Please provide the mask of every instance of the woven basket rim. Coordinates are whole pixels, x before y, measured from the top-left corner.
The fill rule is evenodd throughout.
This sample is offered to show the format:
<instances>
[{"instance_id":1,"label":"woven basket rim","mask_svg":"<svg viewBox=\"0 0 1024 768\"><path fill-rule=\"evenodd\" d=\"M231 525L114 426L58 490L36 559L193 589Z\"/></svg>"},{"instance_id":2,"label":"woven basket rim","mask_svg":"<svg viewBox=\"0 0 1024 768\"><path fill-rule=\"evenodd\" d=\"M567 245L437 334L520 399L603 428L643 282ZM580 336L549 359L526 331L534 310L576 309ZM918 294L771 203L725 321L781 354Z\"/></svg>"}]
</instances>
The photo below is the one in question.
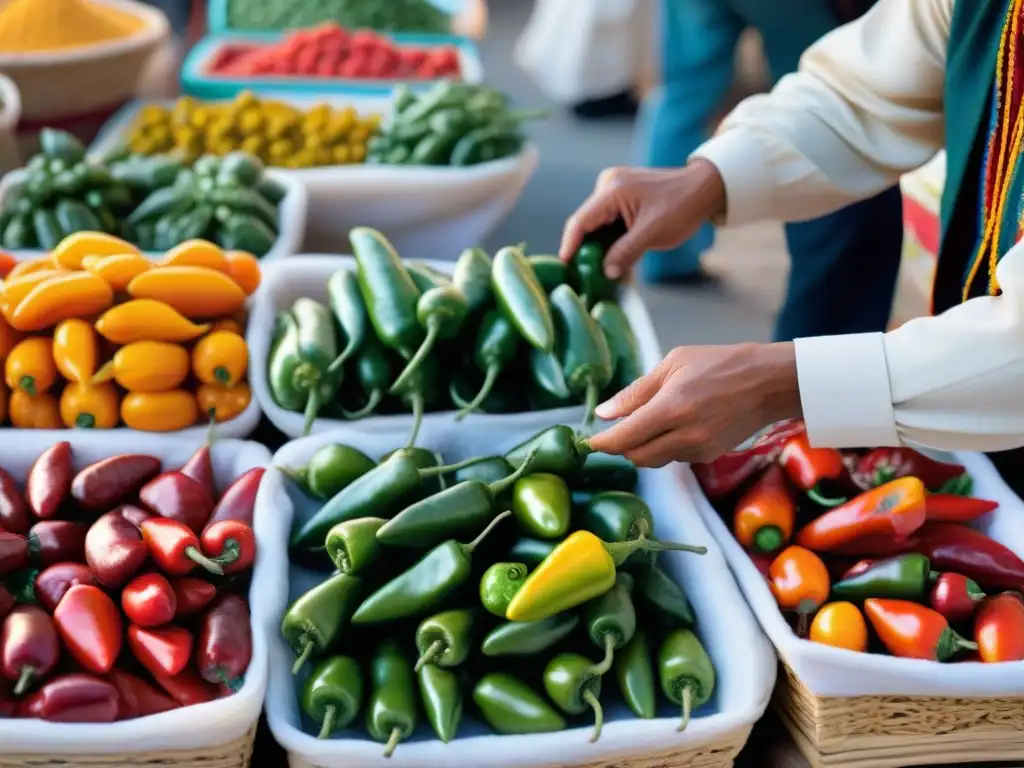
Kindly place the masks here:
<instances>
[{"instance_id":1,"label":"woven basket rim","mask_svg":"<svg viewBox=\"0 0 1024 768\"><path fill-rule=\"evenodd\" d=\"M169 22L163 12L131 0L91 0L97 3L109 6L141 18L144 23L142 29L127 38L66 50L11 54L0 53L0 67L12 71L51 67L62 64L85 64L116 57L155 45L170 34Z\"/></svg>"}]
</instances>

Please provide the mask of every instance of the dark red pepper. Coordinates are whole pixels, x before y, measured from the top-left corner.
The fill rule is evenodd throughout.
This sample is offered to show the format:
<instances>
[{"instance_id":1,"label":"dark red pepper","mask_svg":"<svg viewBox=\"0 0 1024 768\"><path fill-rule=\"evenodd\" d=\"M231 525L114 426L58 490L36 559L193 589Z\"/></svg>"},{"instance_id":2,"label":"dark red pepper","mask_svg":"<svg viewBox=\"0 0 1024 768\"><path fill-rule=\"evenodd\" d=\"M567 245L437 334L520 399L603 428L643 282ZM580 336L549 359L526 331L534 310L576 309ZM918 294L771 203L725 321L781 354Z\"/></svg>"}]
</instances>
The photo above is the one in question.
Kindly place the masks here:
<instances>
[{"instance_id":1,"label":"dark red pepper","mask_svg":"<svg viewBox=\"0 0 1024 768\"><path fill-rule=\"evenodd\" d=\"M227 594L217 599L204 616L197 649L196 663L201 676L210 683L223 683L233 690L237 690L250 663L252 654L252 642L249 607L244 598L235 594Z\"/></svg>"},{"instance_id":2,"label":"dark red pepper","mask_svg":"<svg viewBox=\"0 0 1024 768\"><path fill-rule=\"evenodd\" d=\"M154 674L154 679L169 696L181 706L190 706L215 700L219 696L216 688L202 679L192 667L188 666L182 672L173 676Z\"/></svg>"},{"instance_id":3,"label":"dark red pepper","mask_svg":"<svg viewBox=\"0 0 1024 768\"><path fill-rule=\"evenodd\" d=\"M749 447L729 452L711 462L691 465L692 470L697 478L706 496L712 500L718 500L734 492L748 480L761 471L768 467L778 459L786 442L791 438L805 432L805 425L801 420L789 419L777 423L753 441Z\"/></svg>"},{"instance_id":4,"label":"dark red pepper","mask_svg":"<svg viewBox=\"0 0 1024 768\"><path fill-rule=\"evenodd\" d=\"M29 508L36 517L46 519L54 517L67 497L70 489L73 469L72 464L72 450L69 442L58 442L42 453L33 464L27 475L25 490L25 499Z\"/></svg>"},{"instance_id":5,"label":"dark red pepper","mask_svg":"<svg viewBox=\"0 0 1024 768\"><path fill-rule=\"evenodd\" d=\"M0 529L13 533L23 534L27 533L30 523L27 504L14 478L5 470L0 467Z\"/></svg>"},{"instance_id":6,"label":"dark red pepper","mask_svg":"<svg viewBox=\"0 0 1024 768\"><path fill-rule=\"evenodd\" d=\"M119 705L118 720L127 720L156 714L178 708L178 704L168 697L140 678L124 670L114 669L106 676L106 680L112 684L117 690L119 695Z\"/></svg>"},{"instance_id":7,"label":"dark red pepper","mask_svg":"<svg viewBox=\"0 0 1024 768\"><path fill-rule=\"evenodd\" d=\"M265 467L256 467L249 470L240 476L227 488L212 512L208 526L212 525L223 520L236 520L242 522L251 527L253 522L256 497L261 480L265 473Z\"/></svg>"},{"instance_id":8,"label":"dark red pepper","mask_svg":"<svg viewBox=\"0 0 1024 768\"><path fill-rule=\"evenodd\" d=\"M143 485L158 474L161 468L160 460L152 456L140 454L121 454L97 462L86 467L75 476L71 483L71 495L79 505L90 511L105 512L120 504L128 501L137 494Z\"/></svg>"},{"instance_id":9,"label":"dark red pepper","mask_svg":"<svg viewBox=\"0 0 1024 768\"><path fill-rule=\"evenodd\" d=\"M72 673L55 678L47 683L37 692L21 703L16 714L20 717L37 718L53 722L74 723L109 723L117 720L119 709L119 696L116 688L108 681L90 674Z\"/></svg>"},{"instance_id":10,"label":"dark red pepper","mask_svg":"<svg viewBox=\"0 0 1024 768\"><path fill-rule=\"evenodd\" d=\"M792 437L786 443L778 459L790 480L814 501L822 506L831 507L842 503L845 499L830 498L823 495L821 485L840 480L846 472L843 456L840 451L830 448L815 448L810 445L808 436L804 433Z\"/></svg>"},{"instance_id":11,"label":"dark red pepper","mask_svg":"<svg viewBox=\"0 0 1024 768\"><path fill-rule=\"evenodd\" d=\"M209 442L202 445L178 471L194 480L204 487L211 498L216 499L217 492L213 469Z\"/></svg>"},{"instance_id":12,"label":"dark red pepper","mask_svg":"<svg viewBox=\"0 0 1024 768\"><path fill-rule=\"evenodd\" d=\"M177 521L159 517L142 522L141 532L153 560L165 574L179 576L188 575L198 564L210 572L220 576L223 572L221 566L204 555L201 551L199 539L189 527Z\"/></svg>"},{"instance_id":13,"label":"dark red pepper","mask_svg":"<svg viewBox=\"0 0 1024 768\"><path fill-rule=\"evenodd\" d=\"M0 583L0 621L7 616L15 605L15 599L7 589L7 588Z\"/></svg>"},{"instance_id":14,"label":"dark red pepper","mask_svg":"<svg viewBox=\"0 0 1024 768\"><path fill-rule=\"evenodd\" d=\"M231 520L223 520L210 526L203 532L200 541L203 553L214 560L222 567L225 574L237 573L250 567L253 563L256 553L256 543L254 534L250 526L242 522Z\"/></svg>"},{"instance_id":15,"label":"dark red pepper","mask_svg":"<svg viewBox=\"0 0 1024 768\"><path fill-rule=\"evenodd\" d=\"M912 551L918 551L928 557L934 570L959 573L984 586L1008 589L1021 589L1024 585L1024 561L1004 545L973 529L952 523L935 522L925 524L911 538Z\"/></svg>"},{"instance_id":16,"label":"dark red pepper","mask_svg":"<svg viewBox=\"0 0 1024 768\"><path fill-rule=\"evenodd\" d=\"M163 575L156 573L147 573L136 577L125 586L121 595L122 609L129 620L135 624L144 628L155 627L170 623L175 617L177 609L177 600L173 588Z\"/></svg>"},{"instance_id":17,"label":"dark red pepper","mask_svg":"<svg viewBox=\"0 0 1024 768\"><path fill-rule=\"evenodd\" d=\"M87 533L85 540L85 555L86 561L99 583L108 588L118 587L128 582L131 578L145 563L148 556L148 549L138 528L126 519L121 511L113 511L102 516L94 522Z\"/></svg>"},{"instance_id":18,"label":"dark red pepper","mask_svg":"<svg viewBox=\"0 0 1024 768\"><path fill-rule=\"evenodd\" d=\"M48 611L53 612L60 601L71 587L77 584L99 586L92 571L86 565L79 563L57 563L45 569L36 576L34 585L36 601Z\"/></svg>"},{"instance_id":19,"label":"dark red pepper","mask_svg":"<svg viewBox=\"0 0 1024 768\"><path fill-rule=\"evenodd\" d=\"M955 487L963 493L970 492L964 486L963 478L970 479L964 466L937 461L909 447L887 447L875 449L860 457L850 475L853 482L863 490L882 485L891 480L907 476L914 476L921 480L927 489L934 491L944 490L948 492ZM959 481L954 487L954 481Z\"/></svg>"},{"instance_id":20,"label":"dark red pepper","mask_svg":"<svg viewBox=\"0 0 1024 768\"><path fill-rule=\"evenodd\" d=\"M104 674L110 671L116 662L122 646L122 621L120 612L109 596L97 587L86 585L74 585L67 592L54 611L54 619L65 647L78 663L89 672Z\"/></svg>"},{"instance_id":21,"label":"dark red pepper","mask_svg":"<svg viewBox=\"0 0 1024 768\"><path fill-rule=\"evenodd\" d=\"M154 513L132 504L125 504L118 507L113 511L119 514L125 519L137 528L140 527L143 521L154 517Z\"/></svg>"},{"instance_id":22,"label":"dark red pepper","mask_svg":"<svg viewBox=\"0 0 1024 768\"><path fill-rule=\"evenodd\" d=\"M3 623L2 639L0 639L0 671L9 680L14 682L13 693L19 697L45 679L55 668L60 658L61 644L56 627L51 616L38 607L24 605L16 608L7 616Z\"/></svg>"},{"instance_id":23,"label":"dark red pepper","mask_svg":"<svg viewBox=\"0 0 1024 768\"><path fill-rule=\"evenodd\" d=\"M13 572L22 568L29 563L29 541L24 535L0 531L0 576Z\"/></svg>"},{"instance_id":24,"label":"dark red pepper","mask_svg":"<svg viewBox=\"0 0 1024 768\"><path fill-rule=\"evenodd\" d=\"M84 551L87 528L75 522L62 520L41 520L31 527L28 534L31 548L36 562L42 568L61 562L84 562Z\"/></svg>"},{"instance_id":25,"label":"dark red pepper","mask_svg":"<svg viewBox=\"0 0 1024 768\"><path fill-rule=\"evenodd\" d=\"M960 622L970 620L974 615L976 607L986 596L977 583L960 574L952 573L942 573L937 578L929 594L929 604L931 608L941 614L950 622Z\"/></svg>"},{"instance_id":26,"label":"dark red pepper","mask_svg":"<svg viewBox=\"0 0 1024 768\"><path fill-rule=\"evenodd\" d=\"M145 628L132 624L127 631L128 644L138 662L152 674L171 676L177 675L187 666L192 653L193 641L192 634L185 629L171 625L154 628Z\"/></svg>"},{"instance_id":27,"label":"dark red pepper","mask_svg":"<svg viewBox=\"0 0 1024 768\"><path fill-rule=\"evenodd\" d=\"M214 500L200 483L177 471L162 473L147 483L139 492L140 501L148 508L161 517L183 523L196 533L200 532L206 524L214 505Z\"/></svg>"},{"instance_id":28,"label":"dark red pepper","mask_svg":"<svg viewBox=\"0 0 1024 768\"><path fill-rule=\"evenodd\" d=\"M196 614L208 605L213 600L217 593L217 588L212 584L200 578L186 576L171 579L170 582L175 594L177 608L175 618L184 618Z\"/></svg>"},{"instance_id":29,"label":"dark red pepper","mask_svg":"<svg viewBox=\"0 0 1024 768\"><path fill-rule=\"evenodd\" d=\"M951 494L928 494L925 500L926 520L933 522L947 522L962 523L974 520L998 508L999 502Z\"/></svg>"}]
</instances>

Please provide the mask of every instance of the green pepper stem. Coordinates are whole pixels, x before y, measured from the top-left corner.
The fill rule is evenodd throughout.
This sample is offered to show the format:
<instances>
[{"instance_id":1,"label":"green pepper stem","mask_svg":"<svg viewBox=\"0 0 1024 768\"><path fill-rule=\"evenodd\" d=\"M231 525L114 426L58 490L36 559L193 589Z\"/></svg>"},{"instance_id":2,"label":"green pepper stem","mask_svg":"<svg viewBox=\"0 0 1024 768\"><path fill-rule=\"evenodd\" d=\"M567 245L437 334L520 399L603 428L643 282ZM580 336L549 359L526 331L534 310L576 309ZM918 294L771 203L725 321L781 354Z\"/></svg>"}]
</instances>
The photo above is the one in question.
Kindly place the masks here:
<instances>
[{"instance_id":1,"label":"green pepper stem","mask_svg":"<svg viewBox=\"0 0 1024 768\"><path fill-rule=\"evenodd\" d=\"M319 739L327 739L333 733L336 720L336 715L337 709L335 705L331 704L326 706L323 720L320 731L317 737Z\"/></svg>"},{"instance_id":2,"label":"green pepper stem","mask_svg":"<svg viewBox=\"0 0 1024 768\"><path fill-rule=\"evenodd\" d=\"M592 667L590 673L594 676L600 677L607 673L613 665L616 640L612 635L607 633L603 636L604 640L604 657L602 661Z\"/></svg>"},{"instance_id":3,"label":"green pepper stem","mask_svg":"<svg viewBox=\"0 0 1024 768\"><path fill-rule=\"evenodd\" d=\"M217 575L223 575L223 569L219 563L207 557L199 551L196 547L188 546L184 551L185 556L211 573Z\"/></svg>"},{"instance_id":4,"label":"green pepper stem","mask_svg":"<svg viewBox=\"0 0 1024 768\"><path fill-rule=\"evenodd\" d=\"M428 321L425 339L416 352L388 390L390 394L397 394L404 390L410 380L417 372L432 350L440 335L441 326L440 319L436 316L431 316Z\"/></svg>"},{"instance_id":5,"label":"green pepper stem","mask_svg":"<svg viewBox=\"0 0 1024 768\"><path fill-rule=\"evenodd\" d=\"M693 689L692 685L688 684L684 686L682 693L682 718L680 723L677 727L677 732L681 732L685 731L691 719L692 699L692 695Z\"/></svg>"},{"instance_id":6,"label":"green pepper stem","mask_svg":"<svg viewBox=\"0 0 1024 768\"><path fill-rule=\"evenodd\" d=\"M471 413L475 412L491 393L501 371L501 365L490 364L487 369L484 381L480 389L470 402L461 408L456 415L456 420L461 420Z\"/></svg>"},{"instance_id":7,"label":"green pepper stem","mask_svg":"<svg viewBox=\"0 0 1024 768\"><path fill-rule=\"evenodd\" d=\"M593 743L599 739L603 728L603 708L594 693L588 688L582 692L582 699L591 707L594 712L595 720L594 730L590 738L590 742Z\"/></svg>"},{"instance_id":8,"label":"green pepper stem","mask_svg":"<svg viewBox=\"0 0 1024 768\"><path fill-rule=\"evenodd\" d=\"M307 470L305 467L298 469L289 468L289 467L278 466L277 469L283 473L284 475L304 489L307 488Z\"/></svg>"},{"instance_id":9,"label":"green pepper stem","mask_svg":"<svg viewBox=\"0 0 1024 768\"><path fill-rule=\"evenodd\" d=\"M475 457L466 459L457 463L433 467L421 468L419 471L421 478L429 478L439 476L439 475L452 473L464 468L469 465L479 461L479 457Z\"/></svg>"},{"instance_id":10,"label":"green pepper stem","mask_svg":"<svg viewBox=\"0 0 1024 768\"><path fill-rule=\"evenodd\" d=\"M425 408L425 399L421 390L417 389L410 393L409 398L412 404L413 412L413 426L405 447L410 448L414 447L422 424Z\"/></svg>"},{"instance_id":11,"label":"green pepper stem","mask_svg":"<svg viewBox=\"0 0 1024 768\"><path fill-rule=\"evenodd\" d=\"M467 554L471 554L497 525L512 514L511 511L506 510L493 519L481 533L474 539L470 543L463 545L463 549Z\"/></svg>"},{"instance_id":12,"label":"green pepper stem","mask_svg":"<svg viewBox=\"0 0 1024 768\"><path fill-rule=\"evenodd\" d=\"M355 343L355 339L350 339L346 346L329 366L326 371L328 375L334 374L338 371L357 349L359 345Z\"/></svg>"},{"instance_id":13,"label":"green pepper stem","mask_svg":"<svg viewBox=\"0 0 1024 768\"><path fill-rule=\"evenodd\" d=\"M414 667L414 672L418 673L426 664L435 663L444 652L445 645L445 641L440 639L432 642L417 661Z\"/></svg>"},{"instance_id":14,"label":"green pepper stem","mask_svg":"<svg viewBox=\"0 0 1024 768\"><path fill-rule=\"evenodd\" d=\"M297 675L302 668L311 657L313 653L315 645L313 641L307 639L304 644L302 652L300 653L292 667L292 674Z\"/></svg>"},{"instance_id":15,"label":"green pepper stem","mask_svg":"<svg viewBox=\"0 0 1024 768\"><path fill-rule=\"evenodd\" d=\"M488 488L493 496L498 496L504 492L510 487L527 472L534 461L538 452L539 448L535 447L515 471L507 477L489 484Z\"/></svg>"},{"instance_id":16,"label":"green pepper stem","mask_svg":"<svg viewBox=\"0 0 1024 768\"><path fill-rule=\"evenodd\" d=\"M630 555L637 551L683 551L701 555L706 554L707 548L703 546L699 546L670 542L662 542L658 540L643 538L640 538L625 542L601 542L611 556L617 567L623 564Z\"/></svg>"},{"instance_id":17,"label":"green pepper stem","mask_svg":"<svg viewBox=\"0 0 1024 768\"><path fill-rule=\"evenodd\" d=\"M806 491L806 495L815 503L826 508L832 508L845 503L848 499L845 497L828 497L823 495L816 486Z\"/></svg>"},{"instance_id":18,"label":"green pepper stem","mask_svg":"<svg viewBox=\"0 0 1024 768\"><path fill-rule=\"evenodd\" d=\"M587 386L585 401L585 414L583 424L584 427L590 427L594 423L595 413L598 403L600 393L600 389L592 379Z\"/></svg>"},{"instance_id":19,"label":"green pepper stem","mask_svg":"<svg viewBox=\"0 0 1024 768\"><path fill-rule=\"evenodd\" d=\"M392 730L389 738L385 746L383 754L384 758L390 758L393 754L401 739L402 730L399 726L395 726Z\"/></svg>"},{"instance_id":20,"label":"green pepper stem","mask_svg":"<svg viewBox=\"0 0 1024 768\"><path fill-rule=\"evenodd\" d=\"M241 553L241 548L239 542L234 538L229 538L225 540L220 556L211 560L221 566L234 564L237 561Z\"/></svg>"},{"instance_id":21,"label":"green pepper stem","mask_svg":"<svg viewBox=\"0 0 1024 768\"><path fill-rule=\"evenodd\" d=\"M33 666L22 666L19 677L13 689L14 696L20 696L25 693L32 683L35 677L36 672Z\"/></svg>"},{"instance_id":22,"label":"green pepper stem","mask_svg":"<svg viewBox=\"0 0 1024 768\"><path fill-rule=\"evenodd\" d=\"M589 437L577 437L575 444L576 451L580 458L586 459L591 454L595 453L594 449L591 447Z\"/></svg>"},{"instance_id":23,"label":"green pepper stem","mask_svg":"<svg viewBox=\"0 0 1024 768\"><path fill-rule=\"evenodd\" d=\"M374 412L383 400L385 392L381 389L374 389L370 395L366 404L361 408L355 411L348 411L342 408L341 412L345 419L350 420L358 420L364 418Z\"/></svg>"},{"instance_id":24,"label":"green pepper stem","mask_svg":"<svg viewBox=\"0 0 1024 768\"><path fill-rule=\"evenodd\" d=\"M311 388L308 393L304 417L302 436L307 436L310 432L320 407L320 396L318 385Z\"/></svg>"}]
</instances>

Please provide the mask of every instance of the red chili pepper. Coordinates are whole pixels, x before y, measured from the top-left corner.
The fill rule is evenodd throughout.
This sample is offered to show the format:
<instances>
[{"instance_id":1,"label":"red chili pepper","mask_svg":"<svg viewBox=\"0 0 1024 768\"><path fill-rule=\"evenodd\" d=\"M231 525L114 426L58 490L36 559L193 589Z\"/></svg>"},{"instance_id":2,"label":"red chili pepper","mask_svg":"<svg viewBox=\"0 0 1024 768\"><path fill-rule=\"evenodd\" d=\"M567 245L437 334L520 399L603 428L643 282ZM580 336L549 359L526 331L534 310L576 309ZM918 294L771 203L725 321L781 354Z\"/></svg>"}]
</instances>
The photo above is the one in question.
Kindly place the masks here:
<instances>
[{"instance_id":1,"label":"red chili pepper","mask_svg":"<svg viewBox=\"0 0 1024 768\"><path fill-rule=\"evenodd\" d=\"M147 629L133 624L129 626L127 634L128 643L135 657L150 673L171 676L177 675L186 667L190 659L193 645L193 638L190 632L180 627L168 626Z\"/></svg>"},{"instance_id":2,"label":"red chili pepper","mask_svg":"<svg viewBox=\"0 0 1024 768\"><path fill-rule=\"evenodd\" d=\"M962 523L974 520L998 508L999 502L950 494L928 494L925 501L926 519L931 522L949 522Z\"/></svg>"},{"instance_id":3,"label":"red chili pepper","mask_svg":"<svg viewBox=\"0 0 1024 768\"><path fill-rule=\"evenodd\" d=\"M838 480L844 476L846 469L841 452L830 448L812 448L806 432L792 437L786 443L778 460L792 482L818 504L828 507L836 506L846 500L825 497L820 484Z\"/></svg>"},{"instance_id":4,"label":"red chili pepper","mask_svg":"<svg viewBox=\"0 0 1024 768\"><path fill-rule=\"evenodd\" d=\"M125 518L121 512L113 511L102 516L93 523L86 535L85 542L85 559L100 585L110 588L115 588L127 583L146 561L149 551L139 529Z\"/></svg>"},{"instance_id":5,"label":"red chili pepper","mask_svg":"<svg viewBox=\"0 0 1024 768\"><path fill-rule=\"evenodd\" d=\"M180 473L197 482L205 488L211 499L216 499L217 491L214 476L209 442L203 444L179 470Z\"/></svg>"},{"instance_id":6,"label":"red chili pepper","mask_svg":"<svg viewBox=\"0 0 1024 768\"><path fill-rule=\"evenodd\" d=\"M205 530L200 540L203 552L218 563L226 574L237 573L250 567L255 559L256 551L256 543L253 531L247 524L232 520L223 520L212 525Z\"/></svg>"},{"instance_id":7,"label":"red chili pepper","mask_svg":"<svg viewBox=\"0 0 1024 768\"><path fill-rule=\"evenodd\" d=\"M729 452L711 462L691 465L691 469L697 478L706 496L712 500L718 500L732 493L756 474L774 463L778 458L786 442L795 435L802 434L805 430L804 424L801 420L789 419L777 423L753 441L749 447Z\"/></svg>"},{"instance_id":8,"label":"red chili pepper","mask_svg":"<svg viewBox=\"0 0 1024 768\"><path fill-rule=\"evenodd\" d=\"M896 480L866 492L822 515L802 529L796 538L798 544L814 551L832 551L861 537L884 534L897 538L909 536L923 524L925 519L925 488L918 478L907 477Z\"/></svg>"},{"instance_id":9,"label":"red chili pepper","mask_svg":"<svg viewBox=\"0 0 1024 768\"><path fill-rule=\"evenodd\" d=\"M121 594L121 607L128 619L136 625L147 628L170 623L175 617L177 606L175 592L166 578L159 573L147 573L136 577L126 585Z\"/></svg>"},{"instance_id":10,"label":"red chili pepper","mask_svg":"<svg viewBox=\"0 0 1024 768\"><path fill-rule=\"evenodd\" d=\"M20 704L17 714L21 717L38 718L52 722L75 723L108 723L116 721L119 710L119 696L116 688L109 682L93 675L74 673L55 678L46 684L37 692Z\"/></svg>"},{"instance_id":11,"label":"red chili pepper","mask_svg":"<svg viewBox=\"0 0 1024 768\"><path fill-rule=\"evenodd\" d=\"M894 479L910 476L919 478L929 490L936 491L942 490L948 492L952 488L962 488L970 478L964 466L937 461L909 447L887 447L874 449L859 459L850 475L856 486L864 490L882 485Z\"/></svg>"},{"instance_id":12,"label":"red chili pepper","mask_svg":"<svg viewBox=\"0 0 1024 768\"><path fill-rule=\"evenodd\" d=\"M194 577L179 577L170 580L175 594L177 607L175 618L184 618L196 614L208 605L213 600L217 593L217 588L212 584L202 579Z\"/></svg>"},{"instance_id":13,"label":"red chili pepper","mask_svg":"<svg viewBox=\"0 0 1024 768\"><path fill-rule=\"evenodd\" d=\"M55 516L69 493L72 474L72 450L69 442L58 442L42 453L33 464L27 475L25 490L25 499L30 509L35 516L42 519L48 519Z\"/></svg>"},{"instance_id":14,"label":"red chili pepper","mask_svg":"<svg viewBox=\"0 0 1024 768\"><path fill-rule=\"evenodd\" d=\"M1008 548L985 535L969 527L955 523L927 523L904 544L908 551L917 551L928 557L935 570L960 573L985 587L1008 589L1019 589L1024 586L1024 561Z\"/></svg>"},{"instance_id":15,"label":"red chili pepper","mask_svg":"<svg viewBox=\"0 0 1024 768\"><path fill-rule=\"evenodd\" d=\"M159 473L161 468L161 461L153 456L138 454L121 454L97 462L86 467L75 476L71 483L71 495L79 505L87 510L105 512L135 496L144 484Z\"/></svg>"},{"instance_id":16,"label":"red chili pepper","mask_svg":"<svg viewBox=\"0 0 1024 768\"><path fill-rule=\"evenodd\" d=\"M27 538L22 535L0 531L0 575L4 575L24 567L29 561L29 543Z\"/></svg>"},{"instance_id":17,"label":"red chili pepper","mask_svg":"<svg viewBox=\"0 0 1024 768\"><path fill-rule=\"evenodd\" d=\"M0 529L13 533L23 534L27 533L30 523L27 506L15 480L6 470L0 468Z\"/></svg>"},{"instance_id":18,"label":"red chili pepper","mask_svg":"<svg viewBox=\"0 0 1024 768\"><path fill-rule=\"evenodd\" d=\"M140 678L124 670L114 669L106 677L107 681L111 683L117 690L119 695L119 705L118 720L128 720L160 713L178 708L178 704L168 697Z\"/></svg>"},{"instance_id":19,"label":"red chili pepper","mask_svg":"<svg viewBox=\"0 0 1024 768\"><path fill-rule=\"evenodd\" d=\"M47 677L55 668L60 657L61 646L57 630L51 617L40 608L24 605L16 608L8 615L3 624L2 641L0 645L0 670L7 679L15 683L13 690L14 696L20 696Z\"/></svg>"},{"instance_id":20,"label":"red chili pepper","mask_svg":"<svg viewBox=\"0 0 1024 768\"><path fill-rule=\"evenodd\" d=\"M257 467L249 470L236 479L225 491L211 514L207 527L224 520L236 520L252 527L256 496L262 479L265 473L265 468Z\"/></svg>"},{"instance_id":21,"label":"red chili pepper","mask_svg":"<svg viewBox=\"0 0 1024 768\"><path fill-rule=\"evenodd\" d=\"M978 603L983 600L986 596L976 582L957 573L942 573L937 578L929 594L929 604L932 609L940 613L950 622L961 622L966 621L973 617Z\"/></svg>"},{"instance_id":22,"label":"red chili pepper","mask_svg":"<svg viewBox=\"0 0 1024 768\"><path fill-rule=\"evenodd\" d=\"M0 584L0 620L6 617L10 612L14 606L15 600L6 587Z\"/></svg>"},{"instance_id":23,"label":"red chili pepper","mask_svg":"<svg viewBox=\"0 0 1024 768\"><path fill-rule=\"evenodd\" d=\"M78 563L57 563L45 569L36 576L34 581L35 597L39 604L52 613L70 588L78 584L99 586L92 571L85 565Z\"/></svg>"},{"instance_id":24,"label":"red chili pepper","mask_svg":"<svg viewBox=\"0 0 1024 768\"><path fill-rule=\"evenodd\" d=\"M796 504L790 493L784 473L777 464L767 470L737 504L734 517L734 532L737 540L745 549L763 552L776 552L788 543L792 535L796 513Z\"/></svg>"},{"instance_id":25,"label":"red chili pepper","mask_svg":"<svg viewBox=\"0 0 1024 768\"><path fill-rule=\"evenodd\" d=\"M233 690L237 690L250 663L252 654L252 641L249 609L246 600L239 595L229 594L218 599L204 615L197 651L196 663L201 676L210 683L223 683Z\"/></svg>"},{"instance_id":26,"label":"red chili pepper","mask_svg":"<svg viewBox=\"0 0 1024 768\"><path fill-rule=\"evenodd\" d=\"M1024 660L1024 604L1018 595L1011 593L1005 593L985 599L978 610L975 622L975 635L981 660L987 663Z\"/></svg>"},{"instance_id":27,"label":"red chili pepper","mask_svg":"<svg viewBox=\"0 0 1024 768\"><path fill-rule=\"evenodd\" d=\"M223 573L221 566L201 553L199 539L193 531L184 524L173 520L157 517L143 522L141 528L143 538L154 561L161 570L170 575L188 575L198 564L210 572L219 575Z\"/></svg>"},{"instance_id":28,"label":"red chili pepper","mask_svg":"<svg viewBox=\"0 0 1024 768\"><path fill-rule=\"evenodd\" d=\"M139 492L139 497L143 504L161 517L181 522L198 534L206 524L214 505L214 500L203 486L198 482L180 472L172 471L162 473L147 483Z\"/></svg>"},{"instance_id":29,"label":"red chili pepper","mask_svg":"<svg viewBox=\"0 0 1024 768\"><path fill-rule=\"evenodd\" d=\"M141 508L132 504L124 504L112 511L119 514L126 520L137 528L140 527L143 521L153 518L155 515L147 510Z\"/></svg>"},{"instance_id":30,"label":"red chili pepper","mask_svg":"<svg viewBox=\"0 0 1024 768\"><path fill-rule=\"evenodd\" d=\"M216 688L202 679L192 667L186 667L182 672L173 676L154 674L154 679L164 690L169 696L181 706L190 706L215 700L219 697Z\"/></svg>"},{"instance_id":31,"label":"red chili pepper","mask_svg":"<svg viewBox=\"0 0 1024 768\"><path fill-rule=\"evenodd\" d=\"M883 644L892 655L903 658L912 658L936 661L949 661L960 649L977 650L977 644L966 640L950 628L946 619L936 611L909 601L869 598L864 603L865 612Z\"/></svg>"},{"instance_id":32,"label":"red chili pepper","mask_svg":"<svg viewBox=\"0 0 1024 768\"><path fill-rule=\"evenodd\" d=\"M46 567L61 562L84 562L84 550L87 528L75 522L62 520L41 520L31 527L28 536L34 558L40 567Z\"/></svg>"},{"instance_id":33,"label":"red chili pepper","mask_svg":"<svg viewBox=\"0 0 1024 768\"><path fill-rule=\"evenodd\" d=\"M91 673L104 674L113 668L122 647L122 621L120 612L109 596L97 587L86 585L74 585L67 592L54 611L54 619L66 648L79 664Z\"/></svg>"}]
</instances>

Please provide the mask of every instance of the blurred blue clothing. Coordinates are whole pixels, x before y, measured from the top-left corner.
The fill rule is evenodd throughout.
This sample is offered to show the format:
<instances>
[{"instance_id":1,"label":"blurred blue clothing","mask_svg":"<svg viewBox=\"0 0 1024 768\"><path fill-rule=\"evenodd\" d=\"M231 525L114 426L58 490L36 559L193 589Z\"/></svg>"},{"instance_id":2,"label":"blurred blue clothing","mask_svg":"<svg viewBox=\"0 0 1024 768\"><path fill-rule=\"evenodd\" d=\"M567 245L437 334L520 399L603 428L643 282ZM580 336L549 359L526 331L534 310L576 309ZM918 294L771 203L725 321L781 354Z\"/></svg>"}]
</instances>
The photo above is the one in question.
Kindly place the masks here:
<instances>
[{"instance_id":1,"label":"blurred blue clothing","mask_svg":"<svg viewBox=\"0 0 1024 768\"><path fill-rule=\"evenodd\" d=\"M652 91L641 109L637 135L642 164L652 167L679 167L708 136L710 123L722 107L734 80L735 53L740 36L748 26L759 31L773 82L796 69L803 51L841 22L832 5L822 0L661 0L662 85ZM787 225L786 232L792 263L786 303L777 322L776 339L787 340L799 336L884 330L890 313L902 243L901 198L897 187L872 199L811 222ZM640 266L641 277L654 283L699 274L699 256L713 245L714 229L706 223L692 239L675 250L646 254Z\"/></svg>"},{"instance_id":2,"label":"blurred blue clothing","mask_svg":"<svg viewBox=\"0 0 1024 768\"><path fill-rule=\"evenodd\" d=\"M181 40L186 37L189 25L191 4L191 0L142 0L155 8L162 11L168 18L173 36Z\"/></svg>"}]
</instances>

